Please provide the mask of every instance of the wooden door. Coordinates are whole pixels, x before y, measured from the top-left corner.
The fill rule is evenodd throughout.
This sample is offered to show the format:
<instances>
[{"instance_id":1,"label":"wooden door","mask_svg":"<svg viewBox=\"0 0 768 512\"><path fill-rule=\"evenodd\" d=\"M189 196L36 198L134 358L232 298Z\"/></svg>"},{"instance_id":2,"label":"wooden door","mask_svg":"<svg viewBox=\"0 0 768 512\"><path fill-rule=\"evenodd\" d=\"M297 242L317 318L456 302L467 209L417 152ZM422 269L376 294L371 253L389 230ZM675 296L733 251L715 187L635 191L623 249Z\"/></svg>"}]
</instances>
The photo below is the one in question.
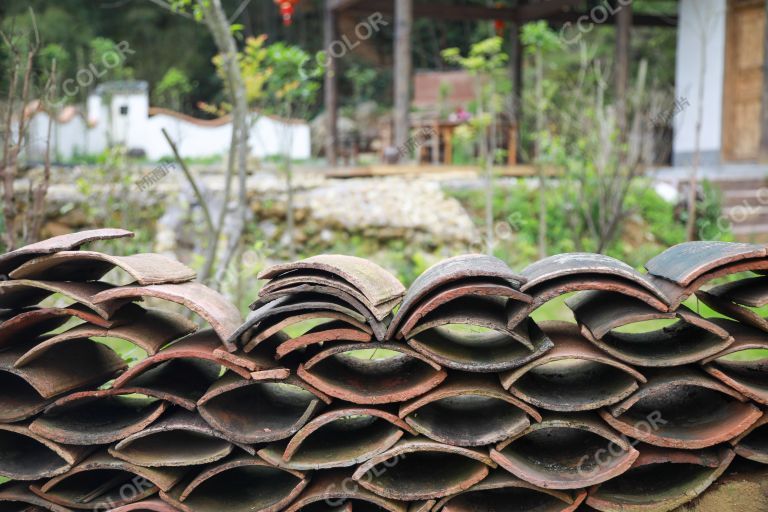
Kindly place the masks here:
<instances>
[{"instance_id":1,"label":"wooden door","mask_svg":"<svg viewBox=\"0 0 768 512\"><path fill-rule=\"evenodd\" d=\"M765 0L729 0L728 6L723 117L723 138L724 158L728 161L756 160L758 158L761 132L761 118L764 54L765 26Z\"/></svg>"}]
</instances>

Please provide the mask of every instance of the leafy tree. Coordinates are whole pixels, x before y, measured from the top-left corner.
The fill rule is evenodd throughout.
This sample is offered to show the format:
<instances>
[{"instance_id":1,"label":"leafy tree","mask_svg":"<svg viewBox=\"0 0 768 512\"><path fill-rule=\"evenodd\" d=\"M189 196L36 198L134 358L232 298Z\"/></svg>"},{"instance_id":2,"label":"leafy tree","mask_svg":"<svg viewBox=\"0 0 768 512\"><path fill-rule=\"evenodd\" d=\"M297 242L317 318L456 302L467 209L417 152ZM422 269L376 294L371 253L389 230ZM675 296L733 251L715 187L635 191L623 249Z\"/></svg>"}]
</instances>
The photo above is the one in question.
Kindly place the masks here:
<instances>
[{"instance_id":1,"label":"leafy tree","mask_svg":"<svg viewBox=\"0 0 768 512\"><path fill-rule=\"evenodd\" d=\"M183 104L194 87L186 73L178 68L172 66L165 74L162 79L156 86L154 92L154 96L157 104L181 112Z\"/></svg>"},{"instance_id":2,"label":"leafy tree","mask_svg":"<svg viewBox=\"0 0 768 512\"><path fill-rule=\"evenodd\" d=\"M463 56L458 48L443 49L442 56L449 63L457 65L464 69L475 78L475 89L477 108L475 115L470 121L471 132L479 142L481 150L481 164L485 170L486 205L485 212L486 232L485 236L487 254L492 254L494 245L493 216L493 166L498 155L497 148L497 119L505 110L505 102L512 87L507 67L508 56L503 50L503 39L495 36L471 45L468 55Z\"/></svg>"}]
</instances>

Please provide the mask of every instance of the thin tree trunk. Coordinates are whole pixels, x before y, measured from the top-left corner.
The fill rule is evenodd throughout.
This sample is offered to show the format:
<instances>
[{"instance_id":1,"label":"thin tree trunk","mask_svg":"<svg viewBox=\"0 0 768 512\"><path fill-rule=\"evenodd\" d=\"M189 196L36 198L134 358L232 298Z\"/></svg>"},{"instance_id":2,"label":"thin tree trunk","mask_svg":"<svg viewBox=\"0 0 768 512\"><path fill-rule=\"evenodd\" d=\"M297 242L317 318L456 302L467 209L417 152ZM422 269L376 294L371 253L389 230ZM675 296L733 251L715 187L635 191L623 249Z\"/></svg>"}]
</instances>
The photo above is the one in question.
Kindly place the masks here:
<instances>
[{"instance_id":1,"label":"thin tree trunk","mask_svg":"<svg viewBox=\"0 0 768 512\"><path fill-rule=\"evenodd\" d=\"M700 50L700 60L697 115L695 131L694 151L692 159L692 165L689 180L688 202L687 209L688 215L686 228L687 240L692 241L696 239L697 196L698 180L698 172L701 160L701 135L703 124L703 113L705 86L704 82L706 74L706 52L707 46L706 42L707 34L702 26Z\"/></svg>"},{"instance_id":2,"label":"thin tree trunk","mask_svg":"<svg viewBox=\"0 0 768 512\"><path fill-rule=\"evenodd\" d=\"M536 165L539 182L539 208L538 247L539 259L547 257L547 216L546 193L546 184L544 170L540 160L541 158L541 145L540 138L544 128L543 95L543 57L541 49L537 49L535 56L535 89L537 109L536 116L536 132L534 148L534 159Z\"/></svg>"}]
</instances>

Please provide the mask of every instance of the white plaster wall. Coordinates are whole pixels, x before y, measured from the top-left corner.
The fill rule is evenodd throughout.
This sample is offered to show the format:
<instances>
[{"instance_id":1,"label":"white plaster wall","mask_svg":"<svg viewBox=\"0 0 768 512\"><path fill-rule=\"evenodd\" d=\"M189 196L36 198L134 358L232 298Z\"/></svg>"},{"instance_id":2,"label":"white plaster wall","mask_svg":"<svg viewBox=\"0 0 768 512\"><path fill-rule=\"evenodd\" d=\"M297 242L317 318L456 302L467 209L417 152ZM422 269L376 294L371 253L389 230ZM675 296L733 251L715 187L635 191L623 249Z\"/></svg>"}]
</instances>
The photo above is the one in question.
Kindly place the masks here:
<instances>
[{"instance_id":1,"label":"white plaster wall","mask_svg":"<svg viewBox=\"0 0 768 512\"><path fill-rule=\"evenodd\" d=\"M722 141L722 117L726 28L726 0L681 0L679 4L679 20L676 65L676 97L678 101L687 100L689 105L676 115L673 120L675 132L673 148L675 163L684 163L695 150L696 127L699 108L699 84L702 71L702 46L705 52L704 63L704 87L702 125L700 147L705 163L719 163Z\"/></svg>"},{"instance_id":2,"label":"white plaster wall","mask_svg":"<svg viewBox=\"0 0 768 512\"><path fill-rule=\"evenodd\" d=\"M174 156L161 130L163 127L178 146L180 154L185 157L207 157L215 155L223 155L227 150L231 141L231 124L229 123L219 126L201 126L176 117L163 114L157 114L146 120L142 138L142 147L146 152L149 159L156 160L165 156Z\"/></svg>"},{"instance_id":3,"label":"white plaster wall","mask_svg":"<svg viewBox=\"0 0 768 512\"><path fill-rule=\"evenodd\" d=\"M53 130L53 154L67 160L76 153L85 154L98 154L107 149L110 135L112 144L125 144L129 149L138 148L143 149L150 161L173 155L161 131L164 127L176 143L181 154L186 157L208 157L216 155L226 156L231 140L232 123L217 125L196 124L175 116L160 113L149 118L149 103L145 94L116 94L109 105L104 105L100 97L93 95L88 98L88 118L93 126L87 127L83 119L79 116L67 123L55 123ZM265 116L254 116L250 131L249 141L252 156L261 157L283 154L288 151L292 158L298 160L311 158L310 128L307 123L288 123ZM42 155L48 118L46 113L38 113L33 117L29 132L34 140L43 141L43 146L30 148L31 154ZM119 114L122 105L128 105L128 115Z\"/></svg>"}]
</instances>

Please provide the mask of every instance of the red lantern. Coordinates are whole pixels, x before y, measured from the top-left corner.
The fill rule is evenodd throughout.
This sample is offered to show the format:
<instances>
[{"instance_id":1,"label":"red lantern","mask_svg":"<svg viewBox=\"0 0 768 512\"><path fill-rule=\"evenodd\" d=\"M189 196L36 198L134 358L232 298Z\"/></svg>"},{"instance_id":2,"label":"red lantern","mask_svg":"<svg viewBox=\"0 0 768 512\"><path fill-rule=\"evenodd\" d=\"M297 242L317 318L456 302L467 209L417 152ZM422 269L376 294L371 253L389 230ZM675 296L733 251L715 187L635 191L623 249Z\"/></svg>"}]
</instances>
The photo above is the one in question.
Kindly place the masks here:
<instances>
[{"instance_id":1,"label":"red lantern","mask_svg":"<svg viewBox=\"0 0 768 512\"><path fill-rule=\"evenodd\" d=\"M295 5L298 4L299 0L274 0L275 4L278 5L283 22L284 26L290 26L292 23L292 19L295 9Z\"/></svg>"},{"instance_id":2,"label":"red lantern","mask_svg":"<svg viewBox=\"0 0 768 512\"><path fill-rule=\"evenodd\" d=\"M504 20L500 19L494 19L494 27L497 37L503 37L506 24ZM498 3L494 6L497 8L501 8L505 6L501 3Z\"/></svg>"}]
</instances>

